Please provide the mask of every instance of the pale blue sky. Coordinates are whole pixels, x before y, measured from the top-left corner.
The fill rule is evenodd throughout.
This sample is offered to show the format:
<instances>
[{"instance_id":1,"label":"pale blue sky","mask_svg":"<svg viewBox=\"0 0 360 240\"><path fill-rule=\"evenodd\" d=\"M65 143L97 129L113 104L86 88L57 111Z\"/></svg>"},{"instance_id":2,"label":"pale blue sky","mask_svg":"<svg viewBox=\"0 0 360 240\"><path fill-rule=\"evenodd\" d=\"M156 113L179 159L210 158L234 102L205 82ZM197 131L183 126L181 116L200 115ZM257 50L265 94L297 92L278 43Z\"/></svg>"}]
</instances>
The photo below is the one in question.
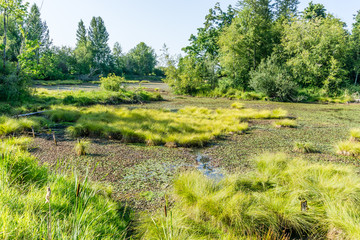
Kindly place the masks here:
<instances>
[{"instance_id":1,"label":"pale blue sky","mask_svg":"<svg viewBox=\"0 0 360 240\"><path fill-rule=\"evenodd\" d=\"M88 28L92 16L102 16L110 36L109 43L112 49L113 44L117 41L121 44L124 52L126 52L137 44L142 41L155 49L158 54L164 42L169 48L171 53L181 53L181 48L188 44L188 39L191 33L196 33L196 29L202 26L205 16L210 8L214 6L216 2L220 2L222 9L226 9L229 4L236 5L237 0L129 0L28 0L29 4L35 3L42 7L41 10L42 17L48 24L50 31L50 35L55 45L59 46L64 45L74 47L76 40L76 32L78 21L82 18ZM351 26L353 20L353 16L360 8L360 0L314 0L313 3L320 3L324 4L327 10L344 21ZM303 10L311 0L300 0L299 10Z\"/></svg>"}]
</instances>

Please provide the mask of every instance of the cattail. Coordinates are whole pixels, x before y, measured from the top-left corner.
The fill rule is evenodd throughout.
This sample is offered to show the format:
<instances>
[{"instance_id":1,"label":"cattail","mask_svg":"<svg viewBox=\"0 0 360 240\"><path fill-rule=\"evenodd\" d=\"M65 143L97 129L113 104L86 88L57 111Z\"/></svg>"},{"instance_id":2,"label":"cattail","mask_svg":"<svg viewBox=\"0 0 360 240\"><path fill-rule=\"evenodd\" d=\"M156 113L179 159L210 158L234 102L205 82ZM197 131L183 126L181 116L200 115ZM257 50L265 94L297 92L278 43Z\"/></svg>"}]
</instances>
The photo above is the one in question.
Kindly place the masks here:
<instances>
[{"instance_id":1,"label":"cattail","mask_svg":"<svg viewBox=\"0 0 360 240\"><path fill-rule=\"evenodd\" d=\"M44 203L49 203L50 201L51 194L51 190L49 186L47 189L47 193L45 198L46 202Z\"/></svg>"}]
</instances>

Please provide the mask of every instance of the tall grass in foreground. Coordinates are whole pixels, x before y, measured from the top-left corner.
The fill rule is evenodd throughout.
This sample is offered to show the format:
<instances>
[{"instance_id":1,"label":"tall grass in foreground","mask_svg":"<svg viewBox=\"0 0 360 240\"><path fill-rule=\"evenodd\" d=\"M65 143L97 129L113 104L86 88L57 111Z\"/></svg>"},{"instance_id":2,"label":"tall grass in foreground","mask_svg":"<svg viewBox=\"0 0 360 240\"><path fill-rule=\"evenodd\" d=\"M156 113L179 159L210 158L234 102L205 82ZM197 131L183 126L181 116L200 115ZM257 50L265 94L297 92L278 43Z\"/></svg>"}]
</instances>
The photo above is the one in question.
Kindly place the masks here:
<instances>
[{"instance_id":1,"label":"tall grass in foreground","mask_svg":"<svg viewBox=\"0 0 360 240\"><path fill-rule=\"evenodd\" d=\"M39 166L35 158L25 150L28 140L24 139L20 140L11 139L10 141L0 139L0 239L48 239L49 234L54 239L121 239L125 238L128 221L118 203L110 199L111 189L90 182L86 176L71 176L51 174L45 166ZM51 198L50 202L51 220L49 216L49 204L44 202L48 186L51 190Z\"/></svg>"},{"instance_id":2,"label":"tall grass in foreground","mask_svg":"<svg viewBox=\"0 0 360 240\"><path fill-rule=\"evenodd\" d=\"M201 147L217 137L231 133L242 133L247 130L248 126L247 119L261 119L282 118L288 115L286 111L279 109L271 111L267 110L259 111L252 109L219 109L213 110L205 108L191 107L186 107L176 112L171 112L166 110L148 109L137 109L131 110L123 108L119 109L108 107L93 107L81 112L81 116L77 121L75 125L68 128L67 133L73 137L102 137L121 140L127 143L145 143L150 146L167 144L168 145L188 147Z\"/></svg>"},{"instance_id":3,"label":"tall grass in foreground","mask_svg":"<svg viewBox=\"0 0 360 240\"><path fill-rule=\"evenodd\" d=\"M265 155L256 160L255 170L245 175L232 175L217 183L198 172L189 172L181 174L174 183L174 194L175 206L170 210L171 214L165 217L163 212L151 217L145 216L139 228L139 232L142 239L265 239L270 233L273 237L267 239L302 239L325 239L329 236L334 235L340 239L360 239L360 179L354 168L327 164L312 163L297 159L291 159L283 154ZM303 200L307 201L309 207L307 211L302 211L300 205Z\"/></svg>"}]
</instances>

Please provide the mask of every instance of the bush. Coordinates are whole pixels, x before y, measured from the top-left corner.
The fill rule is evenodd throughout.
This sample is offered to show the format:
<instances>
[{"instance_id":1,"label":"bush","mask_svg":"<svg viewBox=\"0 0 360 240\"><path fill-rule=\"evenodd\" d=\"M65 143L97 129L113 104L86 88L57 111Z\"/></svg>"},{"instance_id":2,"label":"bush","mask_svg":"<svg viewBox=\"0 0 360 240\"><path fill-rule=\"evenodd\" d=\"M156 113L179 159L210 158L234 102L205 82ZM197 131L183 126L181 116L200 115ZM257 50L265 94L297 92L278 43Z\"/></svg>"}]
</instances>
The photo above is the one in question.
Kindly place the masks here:
<instances>
[{"instance_id":1,"label":"bush","mask_svg":"<svg viewBox=\"0 0 360 240\"><path fill-rule=\"evenodd\" d=\"M8 104L6 104L0 103L0 114L8 114L12 112L12 107Z\"/></svg>"},{"instance_id":2,"label":"bush","mask_svg":"<svg viewBox=\"0 0 360 240\"><path fill-rule=\"evenodd\" d=\"M21 100L24 96L28 95L28 83L27 78L23 77L14 73L12 73L8 75L4 75L0 76L0 101L16 101Z\"/></svg>"},{"instance_id":3,"label":"bush","mask_svg":"<svg viewBox=\"0 0 360 240\"><path fill-rule=\"evenodd\" d=\"M293 82L290 75L284 66L280 65L279 64L275 56L271 56L271 57L261 63L256 70L250 73L251 78L249 83L252 88L256 91L262 93L266 95L271 99L278 101L295 101L297 94L297 86L295 82Z\"/></svg>"},{"instance_id":4,"label":"bush","mask_svg":"<svg viewBox=\"0 0 360 240\"><path fill-rule=\"evenodd\" d=\"M110 74L106 77L101 77L100 80L100 85L101 89L109 91L112 91L117 92L121 90L122 84L125 80L123 77L117 76L114 74Z\"/></svg>"}]
</instances>

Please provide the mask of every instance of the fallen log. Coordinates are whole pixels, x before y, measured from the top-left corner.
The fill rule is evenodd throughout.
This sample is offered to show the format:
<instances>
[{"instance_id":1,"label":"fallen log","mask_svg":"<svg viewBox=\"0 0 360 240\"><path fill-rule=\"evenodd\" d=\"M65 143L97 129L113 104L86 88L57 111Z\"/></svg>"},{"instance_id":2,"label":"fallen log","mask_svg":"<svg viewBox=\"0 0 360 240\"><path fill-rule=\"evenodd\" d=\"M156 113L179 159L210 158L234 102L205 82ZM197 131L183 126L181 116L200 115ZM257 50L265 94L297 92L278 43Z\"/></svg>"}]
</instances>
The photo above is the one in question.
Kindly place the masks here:
<instances>
[{"instance_id":1,"label":"fallen log","mask_svg":"<svg viewBox=\"0 0 360 240\"><path fill-rule=\"evenodd\" d=\"M38 111L40 112L36 112L24 114L17 115L14 117L18 118L21 117L25 117L34 115L41 114L46 112L48 111Z\"/></svg>"}]
</instances>

